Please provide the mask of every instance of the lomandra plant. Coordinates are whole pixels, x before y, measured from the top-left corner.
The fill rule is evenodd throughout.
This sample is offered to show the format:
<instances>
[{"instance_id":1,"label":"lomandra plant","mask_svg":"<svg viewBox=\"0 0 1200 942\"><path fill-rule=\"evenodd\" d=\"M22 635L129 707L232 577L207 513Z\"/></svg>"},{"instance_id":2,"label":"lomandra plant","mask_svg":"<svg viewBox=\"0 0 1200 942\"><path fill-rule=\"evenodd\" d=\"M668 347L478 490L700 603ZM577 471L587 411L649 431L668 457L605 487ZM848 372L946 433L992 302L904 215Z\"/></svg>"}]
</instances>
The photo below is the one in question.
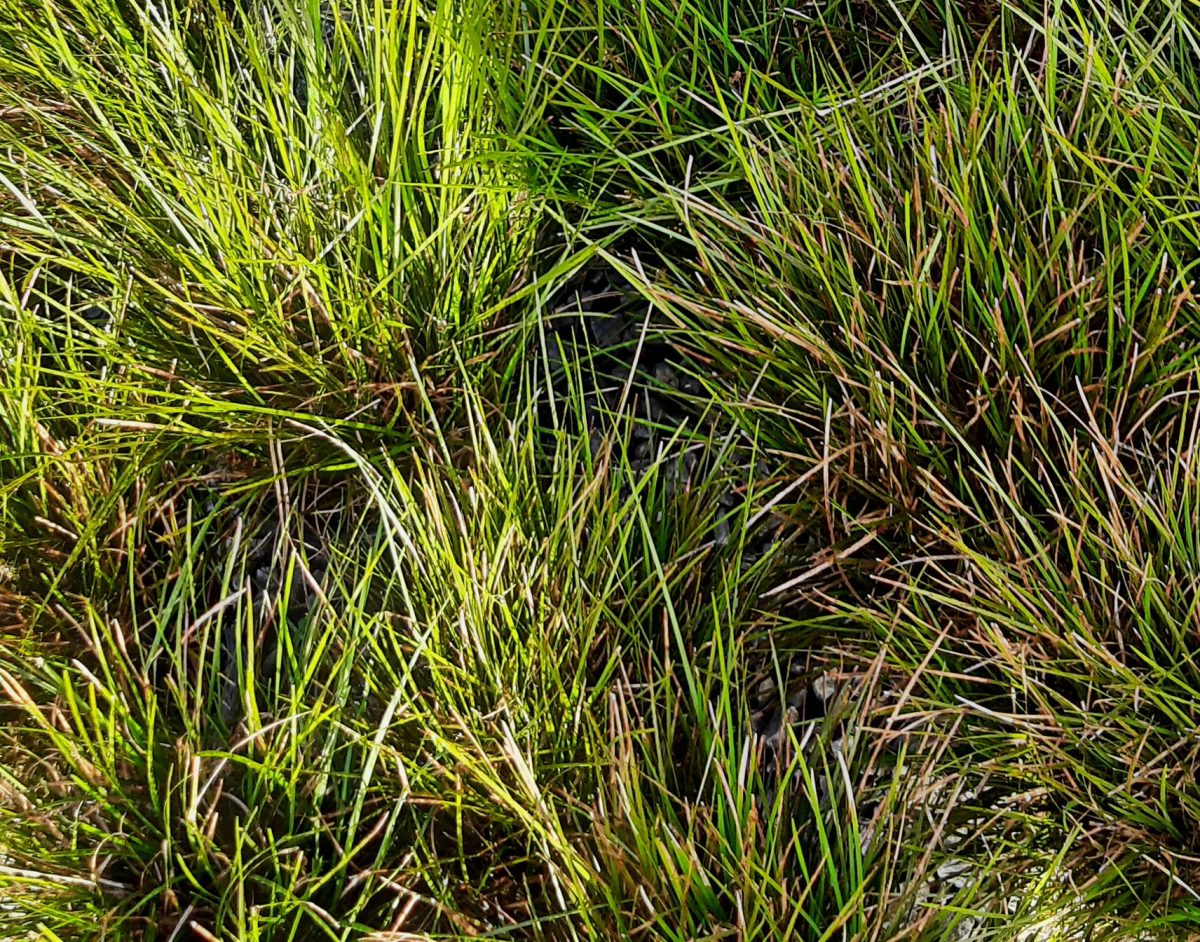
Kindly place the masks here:
<instances>
[{"instance_id":1,"label":"lomandra plant","mask_svg":"<svg viewBox=\"0 0 1200 942\"><path fill-rule=\"evenodd\" d=\"M482 0L126 4L47 1L0 17L0 625L0 938L181 939L1181 939L1198 933L1194 444L1200 37L1188 2L734 5L716 0L513 4Z\"/></svg>"}]
</instances>

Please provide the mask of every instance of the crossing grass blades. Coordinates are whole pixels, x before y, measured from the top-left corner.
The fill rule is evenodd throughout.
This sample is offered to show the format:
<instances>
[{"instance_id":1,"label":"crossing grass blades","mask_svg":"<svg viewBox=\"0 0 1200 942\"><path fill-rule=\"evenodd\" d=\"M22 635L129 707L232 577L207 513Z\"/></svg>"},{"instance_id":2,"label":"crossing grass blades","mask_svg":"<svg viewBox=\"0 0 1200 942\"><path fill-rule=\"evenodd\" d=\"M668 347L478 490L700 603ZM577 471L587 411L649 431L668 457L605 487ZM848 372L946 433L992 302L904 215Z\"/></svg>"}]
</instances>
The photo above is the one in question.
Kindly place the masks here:
<instances>
[{"instance_id":1,"label":"crossing grass blades","mask_svg":"<svg viewBox=\"0 0 1200 942\"><path fill-rule=\"evenodd\" d=\"M476 0L5 1L0 37L0 939L1012 940L1173 940L1200 937L1200 674L1197 652L1200 189L1200 17L1192 0L973 3Z\"/></svg>"}]
</instances>

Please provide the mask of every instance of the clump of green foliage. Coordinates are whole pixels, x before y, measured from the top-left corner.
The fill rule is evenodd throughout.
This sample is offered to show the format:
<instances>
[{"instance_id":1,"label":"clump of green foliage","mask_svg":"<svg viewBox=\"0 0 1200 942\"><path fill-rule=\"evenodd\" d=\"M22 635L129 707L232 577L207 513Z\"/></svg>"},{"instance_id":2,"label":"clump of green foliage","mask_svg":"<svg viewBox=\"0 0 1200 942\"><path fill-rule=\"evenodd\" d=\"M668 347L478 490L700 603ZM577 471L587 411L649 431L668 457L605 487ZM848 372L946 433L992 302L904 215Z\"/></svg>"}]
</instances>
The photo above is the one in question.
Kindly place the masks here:
<instances>
[{"instance_id":1,"label":"clump of green foliage","mask_svg":"<svg viewBox=\"0 0 1200 942\"><path fill-rule=\"evenodd\" d=\"M4 2L0 46L0 939L351 939L1140 940L1200 935L1200 303L1200 11L1193 0L734 3L729 0L158 0ZM638 331L617 354L594 342L591 278ZM788 686L817 677L835 693L818 715L787 713ZM770 743L754 717L761 690L781 717Z\"/></svg>"}]
</instances>

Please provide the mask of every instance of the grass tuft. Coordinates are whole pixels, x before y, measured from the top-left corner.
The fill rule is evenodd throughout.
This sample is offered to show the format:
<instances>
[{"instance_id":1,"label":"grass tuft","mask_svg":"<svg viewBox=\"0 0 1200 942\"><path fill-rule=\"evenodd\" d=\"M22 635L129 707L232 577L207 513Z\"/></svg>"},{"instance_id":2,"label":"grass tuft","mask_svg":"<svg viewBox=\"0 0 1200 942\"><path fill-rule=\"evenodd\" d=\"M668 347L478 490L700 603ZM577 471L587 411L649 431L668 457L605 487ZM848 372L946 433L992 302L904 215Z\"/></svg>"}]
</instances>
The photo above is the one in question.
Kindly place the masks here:
<instances>
[{"instance_id":1,"label":"grass tuft","mask_svg":"<svg viewBox=\"0 0 1200 942\"><path fill-rule=\"evenodd\" d=\"M1200 716L1197 378L1200 374L1200 33L1193 1L731 4L725 0L313 0L47 1L0 10L0 939L360 939L969 940L1200 939Z\"/></svg>"}]
</instances>

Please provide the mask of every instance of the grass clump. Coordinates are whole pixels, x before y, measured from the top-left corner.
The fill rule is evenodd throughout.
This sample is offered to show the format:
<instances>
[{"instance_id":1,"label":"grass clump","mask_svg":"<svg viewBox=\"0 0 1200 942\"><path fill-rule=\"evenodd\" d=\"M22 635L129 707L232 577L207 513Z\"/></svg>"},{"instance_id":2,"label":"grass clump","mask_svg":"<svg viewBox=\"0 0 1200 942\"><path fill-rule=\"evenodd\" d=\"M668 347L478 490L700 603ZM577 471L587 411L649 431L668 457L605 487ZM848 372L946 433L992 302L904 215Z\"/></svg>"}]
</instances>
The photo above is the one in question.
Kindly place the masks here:
<instances>
[{"instance_id":1,"label":"grass clump","mask_svg":"<svg viewBox=\"0 0 1200 942\"><path fill-rule=\"evenodd\" d=\"M641 3L355 0L325 3L50 1L0 16L0 697L0 938L232 939L1180 939L1200 934L1200 670L1197 666L1196 407L1200 177L1200 38L1187 3L820 3L784 8L695 0Z\"/></svg>"}]
</instances>

